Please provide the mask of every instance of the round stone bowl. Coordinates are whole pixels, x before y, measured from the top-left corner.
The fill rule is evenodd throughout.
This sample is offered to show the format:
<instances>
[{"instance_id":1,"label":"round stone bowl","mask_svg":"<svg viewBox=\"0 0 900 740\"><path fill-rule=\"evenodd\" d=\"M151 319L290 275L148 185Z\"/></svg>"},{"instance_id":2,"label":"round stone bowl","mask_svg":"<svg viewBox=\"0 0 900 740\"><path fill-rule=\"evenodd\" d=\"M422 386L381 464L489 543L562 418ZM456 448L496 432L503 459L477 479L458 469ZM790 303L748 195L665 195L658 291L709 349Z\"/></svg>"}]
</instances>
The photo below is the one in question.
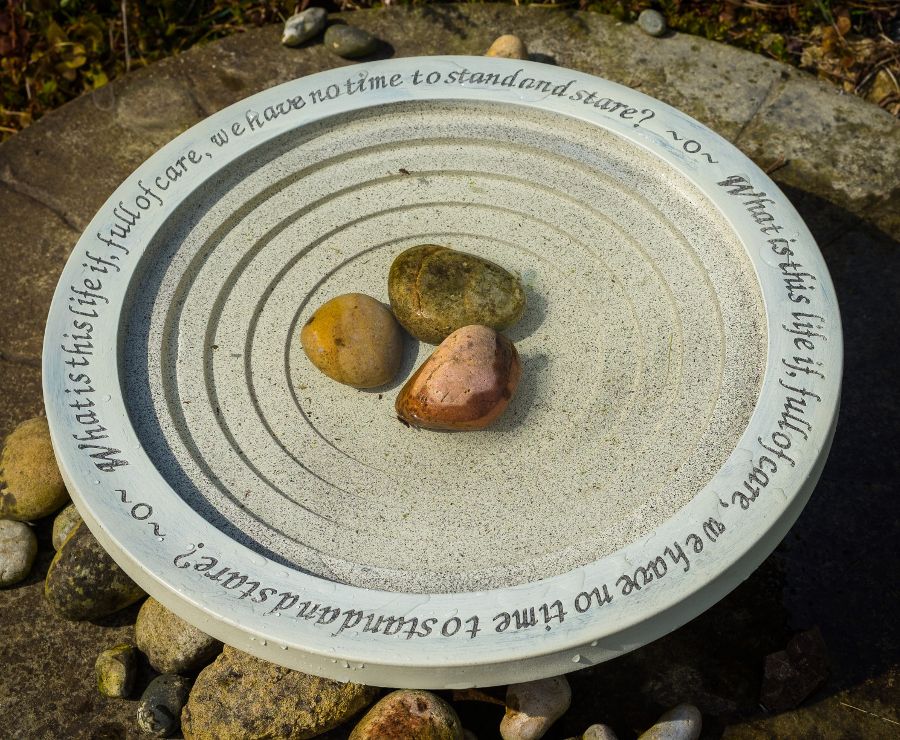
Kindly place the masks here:
<instances>
[{"instance_id":1,"label":"round stone bowl","mask_svg":"<svg viewBox=\"0 0 900 740\"><path fill-rule=\"evenodd\" d=\"M771 552L800 513L820 473L835 427L842 363L840 319L827 269L810 233L774 182L729 143L679 111L630 89L571 70L529 62L475 57L430 57L373 62L325 72L275 87L217 113L162 148L121 185L87 228L63 272L48 319L43 362L46 408L63 477L89 527L127 573L164 604L211 635L268 660L323 676L378 685L431 688L502 684L559 674L613 658L677 628L732 590ZM528 296L524 317L506 332L522 356L523 380L506 413L489 430L456 434L411 430L395 419L393 404L402 383L434 348L407 338L402 372L393 384L367 392L336 384L312 367L299 345L299 330L319 304L341 293L362 292L386 302L388 266L400 251L421 243L441 244L487 258L520 275Z\"/></svg>"}]
</instances>

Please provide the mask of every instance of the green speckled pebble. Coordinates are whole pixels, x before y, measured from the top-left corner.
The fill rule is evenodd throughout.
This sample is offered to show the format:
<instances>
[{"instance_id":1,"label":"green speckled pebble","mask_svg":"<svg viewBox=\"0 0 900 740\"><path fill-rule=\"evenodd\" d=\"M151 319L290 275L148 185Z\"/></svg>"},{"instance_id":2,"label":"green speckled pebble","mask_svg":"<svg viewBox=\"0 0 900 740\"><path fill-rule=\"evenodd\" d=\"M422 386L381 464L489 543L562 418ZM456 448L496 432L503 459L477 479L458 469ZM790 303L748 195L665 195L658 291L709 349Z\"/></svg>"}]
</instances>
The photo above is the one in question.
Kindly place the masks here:
<instances>
[{"instance_id":1,"label":"green speckled pebble","mask_svg":"<svg viewBox=\"0 0 900 740\"><path fill-rule=\"evenodd\" d=\"M324 36L324 44L327 49L337 55L346 58L357 58L367 56L375 52L378 46L378 40L368 32L360 28L341 24L328 27Z\"/></svg>"},{"instance_id":2,"label":"green speckled pebble","mask_svg":"<svg viewBox=\"0 0 900 740\"><path fill-rule=\"evenodd\" d=\"M77 621L94 619L113 613L134 603L146 594L125 574L100 545L85 524L81 523L74 529L56 554L50 566L45 583L45 596L56 613L64 618Z\"/></svg>"},{"instance_id":3,"label":"green speckled pebble","mask_svg":"<svg viewBox=\"0 0 900 740\"><path fill-rule=\"evenodd\" d=\"M95 662L98 689L101 695L113 698L127 698L131 693L134 683L137 665L137 652L133 645L121 644L101 652Z\"/></svg>"},{"instance_id":4,"label":"green speckled pebble","mask_svg":"<svg viewBox=\"0 0 900 740\"><path fill-rule=\"evenodd\" d=\"M516 276L490 261L462 252L436 245L420 245L404 251L394 261L390 269L388 287L391 306L398 320L412 335L425 342L438 344L456 329L475 324L488 326L498 331L508 328L521 318L525 308L525 294L522 284Z\"/></svg>"},{"instance_id":5,"label":"green speckled pebble","mask_svg":"<svg viewBox=\"0 0 900 740\"><path fill-rule=\"evenodd\" d=\"M54 550L58 550L71 532L82 520L82 519L74 504L70 504L57 514L53 524L52 533L52 543Z\"/></svg>"}]
</instances>

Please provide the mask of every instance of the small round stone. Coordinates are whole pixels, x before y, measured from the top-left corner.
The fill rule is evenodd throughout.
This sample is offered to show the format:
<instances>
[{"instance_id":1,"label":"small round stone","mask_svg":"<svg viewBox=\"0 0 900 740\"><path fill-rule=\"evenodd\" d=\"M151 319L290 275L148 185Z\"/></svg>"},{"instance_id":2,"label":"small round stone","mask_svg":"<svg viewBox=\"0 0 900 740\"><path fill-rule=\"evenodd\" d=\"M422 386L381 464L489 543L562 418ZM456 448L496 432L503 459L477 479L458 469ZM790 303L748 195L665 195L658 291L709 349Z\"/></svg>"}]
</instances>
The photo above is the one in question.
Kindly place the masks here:
<instances>
[{"instance_id":1,"label":"small round stone","mask_svg":"<svg viewBox=\"0 0 900 740\"><path fill-rule=\"evenodd\" d=\"M494 41L486 52L484 56L517 59L528 59L528 54L526 46L520 38L514 35L508 34L499 37Z\"/></svg>"},{"instance_id":2,"label":"small round stone","mask_svg":"<svg viewBox=\"0 0 900 740\"><path fill-rule=\"evenodd\" d=\"M594 724L587 728L587 729L583 734L581 740L617 740L617 737L614 731L608 725L600 724Z\"/></svg>"},{"instance_id":3,"label":"small round stone","mask_svg":"<svg viewBox=\"0 0 900 740\"><path fill-rule=\"evenodd\" d=\"M346 58L355 58L367 56L375 52L378 46L378 41L372 34L360 28L342 24L330 26L325 32L324 41L325 46L336 55Z\"/></svg>"},{"instance_id":4,"label":"small round stone","mask_svg":"<svg viewBox=\"0 0 900 740\"><path fill-rule=\"evenodd\" d=\"M287 738L299 740L315 737L347 721L371 702L378 693L378 689L358 684L337 682L281 667L225 645L222 654L198 675L182 717L182 728L186 740L242 740L246 738Z\"/></svg>"},{"instance_id":5,"label":"small round stone","mask_svg":"<svg viewBox=\"0 0 900 740\"><path fill-rule=\"evenodd\" d=\"M38 546L36 537L31 528L23 522L4 519L0 521L0 587L5 587L20 582L28 576L37 553Z\"/></svg>"},{"instance_id":6,"label":"small round stone","mask_svg":"<svg viewBox=\"0 0 900 740\"><path fill-rule=\"evenodd\" d=\"M349 736L349 740L380 740L384 738L404 738L404 740L463 740L463 730L457 714L449 704L439 697L429 692L420 690L398 690L387 695L374 705L359 722Z\"/></svg>"},{"instance_id":7,"label":"small round stone","mask_svg":"<svg viewBox=\"0 0 900 740\"><path fill-rule=\"evenodd\" d=\"M281 40L282 44L289 47L295 47L320 34L325 28L327 13L322 7L312 7L291 16L286 21Z\"/></svg>"},{"instance_id":8,"label":"small round stone","mask_svg":"<svg viewBox=\"0 0 900 740\"><path fill-rule=\"evenodd\" d=\"M54 550L58 551L67 537L82 520L82 519L74 504L70 504L59 512L54 520L52 531L52 543Z\"/></svg>"},{"instance_id":9,"label":"small round stone","mask_svg":"<svg viewBox=\"0 0 900 740\"><path fill-rule=\"evenodd\" d=\"M571 690L565 677L560 676L551 678L508 686L506 701L506 712L500 726L500 732L503 740L536 740L544 735L553 723L567 711L571 702Z\"/></svg>"},{"instance_id":10,"label":"small round stone","mask_svg":"<svg viewBox=\"0 0 900 740\"><path fill-rule=\"evenodd\" d=\"M652 727L640 736L639 740L698 740L702 729L702 716L700 712L695 706L688 704L680 704L662 715Z\"/></svg>"},{"instance_id":11,"label":"small round stone","mask_svg":"<svg viewBox=\"0 0 900 740\"><path fill-rule=\"evenodd\" d=\"M391 306L399 322L416 338L431 344L438 344L454 331L464 326L480 324L502 331L520 319L525 309L525 292L520 280L514 275L491 261L446 247L426 244L407 249L395 258L389 272L388 289Z\"/></svg>"},{"instance_id":12,"label":"small round stone","mask_svg":"<svg viewBox=\"0 0 900 740\"><path fill-rule=\"evenodd\" d=\"M47 418L35 417L19 424L6 439L0 457L0 518L28 521L39 519L54 513L68 501L69 497L57 465L51 442Z\"/></svg>"},{"instance_id":13,"label":"small round stone","mask_svg":"<svg viewBox=\"0 0 900 740\"><path fill-rule=\"evenodd\" d=\"M413 427L440 430L481 430L491 425L506 409L517 387L521 374L521 363L515 346L505 337L489 327L474 325L460 328L447 337L410 378L397 396L395 409L399 418Z\"/></svg>"},{"instance_id":14,"label":"small round stone","mask_svg":"<svg viewBox=\"0 0 900 740\"><path fill-rule=\"evenodd\" d=\"M651 9L645 9L639 14L638 21L638 25L642 31L651 36L655 37L659 37L666 33L667 27L665 17L658 11Z\"/></svg>"},{"instance_id":15,"label":"small round stone","mask_svg":"<svg viewBox=\"0 0 900 740\"><path fill-rule=\"evenodd\" d=\"M130 695L133 688L137 667L137 652L133 645L127 644L121 644L103 651L99 654L95 662L95 668L99 693L105 696L113 698L126 698Z\"/></svg>"},{"instance_id":16,"label":"small round stone","mask_svg":"<svg viewBox=\"0 0 900 740\"><path fill-rule=\"evenodd\" d=\"M309 318L301 331L300 340L306 355L317 368L334 380L358 388L370 388L380 386L392 380L399 370L402 358L403 339L400 328L390 311L377 300L364 294L351 293L339 296L326 302Z\"/></svg>"},{"instance_id":17,"label":"small round stone","mask_svg":"<svg viewBox=\"0 0 900 740\"><path fill-rule=\"evenodd\" d=\"M193 626L169 610L151 596L141 606L135 624L135 639L138 647L147 657L153 668L162 673L184 673L196 670L211 662L222 648L222 643Z\"/></svg>"},{"instance_id":18,"label":"small round stone","mask_svg":"<svg viewBox=\"0 0 900 740\"><path fill-rule=\"evenodd\" d=\"M77 621L95 619L112 613L131 605L146 595L112 559L92 534L83 521L72 532L57 552L47 573L44 589L45 597L52 608L63 618Z\"/></svg>"},{"instance_id":19,"label":"small round stone","mask_svg":"<svg viewBox=\"0 0 900 740\"><path fill-rule=\"evenodd\" d=\"M163 674L152 680L141 696L137 711L137 724L142 731L156 737L170 737L177 732L181 724L181 714L190 693L190 679L174 674Z\"/></svg>"}]
</instances>

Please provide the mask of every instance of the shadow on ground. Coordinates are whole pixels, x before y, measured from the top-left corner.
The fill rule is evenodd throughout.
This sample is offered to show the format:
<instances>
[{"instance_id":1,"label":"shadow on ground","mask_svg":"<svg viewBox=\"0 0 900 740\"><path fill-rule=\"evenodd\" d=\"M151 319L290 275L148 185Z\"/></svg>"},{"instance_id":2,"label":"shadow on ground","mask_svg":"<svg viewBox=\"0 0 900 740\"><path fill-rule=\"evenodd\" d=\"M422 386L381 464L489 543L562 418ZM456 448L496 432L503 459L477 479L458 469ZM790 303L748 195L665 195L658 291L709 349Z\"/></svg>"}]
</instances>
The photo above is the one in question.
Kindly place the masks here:
<instances>
[{"instance_id":1,"label":"shadow on ground","mask_svg":"<svg viewBox=\"0 0 900 740\"><path fill-rule=\"evenodd\" d=\"M820 244L836 287L842 315L845 346L845 367L839 424L828 463L806 509L782 544L745 583L701 616L662 639L611 662L569 675L573 690L572 708L545 737L550 740L576 736L592 723L607 722L625 739L644 730L663 712L678 702L694 702L704 714L704 737L720 737L727 726L764 717L758 700L765 655L783 649L792 634L818 625L827 644L831 667L830 680L805 703L813 703L890 672L900 657L900 623L897 618L900 590L893 570L900 533L900 498L896 492L900 456L888 452L900 449L900 330L897 320L900 243L829 202L795 189L783 188ZM459 704L466 727L495 727L503 712L499 707L469 702Z\"/></svg>"}]
</instances>

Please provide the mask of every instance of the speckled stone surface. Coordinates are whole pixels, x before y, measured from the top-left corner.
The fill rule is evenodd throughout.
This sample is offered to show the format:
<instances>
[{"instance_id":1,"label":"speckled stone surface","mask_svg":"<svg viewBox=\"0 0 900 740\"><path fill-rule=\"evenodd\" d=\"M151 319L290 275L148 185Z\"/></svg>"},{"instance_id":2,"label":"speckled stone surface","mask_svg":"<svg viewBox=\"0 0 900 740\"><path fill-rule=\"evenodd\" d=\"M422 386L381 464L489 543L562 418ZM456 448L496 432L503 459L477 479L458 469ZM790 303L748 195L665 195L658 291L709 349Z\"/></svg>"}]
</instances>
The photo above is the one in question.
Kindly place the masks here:
<instances>
[{"instance_id":1,"label":"speckled stone surface","mask_svg":"<svg viewBox=\"0 0 900 740\"><path fill-rule=\"evenodd\" d=\"M693 498L729 456L755 405L766 344L761 297L752 268L734 232L686 178L618 135L557 114L483 103L396 103L304 128L246 156L157 235L146 254L147 268L133 302L124 350L125 398L144 448L172 487L207 519L254 547L323 577L381 590L444 592L494 588L555 575L607 555L647 534ZM389 265L403 250L421 243L437 243L489 259L520 276L527 292L526 313L506 334L515 343L523 364L519 388L503 417L486 432L451 435L415 434L397 422L391 408L393 396L347 390L311 368L298 342L299 330L322 302L354 290L386 302ZM409 343L403 368L419 367L433 348ZM604 538L594 537L596 521L604 521ZM495 527L497 512L513 512Z\"/></svg>"},{"instance_id":2,"label":"speckled stone surface","mask_svg":"<svg viewBox=\"0 0 900 740\"><path fill-rule=\"evenodd\" d=\"M233 740L250 737L282 737L297 740L321 736L328 730L348 721L371 703L379 689L352 683L341 683L291 670L266 662L230 647L225 647L223 653L198 676L182 716L183 727L186 738Z\"/></svg>"},{"instance_id":3,"label":"speckled stone surface","mask_svg":"<svg viewBox=\"0 0 900 740\"><path fill-rule=\"evenodd\" d=\"M129 606L142 598L145 594L124 572L103 549L83 521L73 529L58 551L49 568L44 590L48 602L61 618L78 621L96 619L108 616Z\"/></svg>"},{"instance_id":4,"label":"speckled stone surface","mask_svg":"<svg viewBox=\"0 0 900 740\"><path fill-rule=\"evenodd\" d=\"M893 493L899 472L897 456L883 454L900 446L900 397L897 389L899 326L885 306L896 300L900 229L898 173L887 165L900 157L900 127L886 113L794 70L753 55L684 35L655 40L601 15L488 4L348 13L347 19L389 41L398 56L435 53L481 54L499 33L516 32L536 52L551 55L561 64L626 83L679 107L734 141L764 167L785 155L789 164L774 173L821 244L840 295L846 342L846 372L841 421L829 462L812 500L782 547L741 587L706 614L659 641L609 664L572 674L573 705L547 740L574 736L596 721L609 722L623 738L651 725L663 710L690 701L702 709L706 731L735 739L824 734L889 738L895 735L900 684L896 585L885 579L884 563L895 557L899 499ZM39 353L46 309L64 259L84 225L120 181L158 147L201 117L267 86L342 63L318 44L292 51L279 46L280 27L252 31L141 70L50 115L0 148L0 253L10 266L0 334L0 377L15 392L0 394L0 435L41 411ZM135 702L104 700L97 694L92 663L102 648L132 638L135 607L98 624L62 622L44 604L41 586L52 552L49 519L37 528L42 547L31 576L17 587L0 592L0 685L17 687L0 699L25 737L136 737ZM794 630L820 625L833 660L830 681L798 711L766 717L757 706L764 655L782 648ZM464 701L457 705L465 725L484 738L494 733L503 711Z\"/></svg>"}]
</instances>

